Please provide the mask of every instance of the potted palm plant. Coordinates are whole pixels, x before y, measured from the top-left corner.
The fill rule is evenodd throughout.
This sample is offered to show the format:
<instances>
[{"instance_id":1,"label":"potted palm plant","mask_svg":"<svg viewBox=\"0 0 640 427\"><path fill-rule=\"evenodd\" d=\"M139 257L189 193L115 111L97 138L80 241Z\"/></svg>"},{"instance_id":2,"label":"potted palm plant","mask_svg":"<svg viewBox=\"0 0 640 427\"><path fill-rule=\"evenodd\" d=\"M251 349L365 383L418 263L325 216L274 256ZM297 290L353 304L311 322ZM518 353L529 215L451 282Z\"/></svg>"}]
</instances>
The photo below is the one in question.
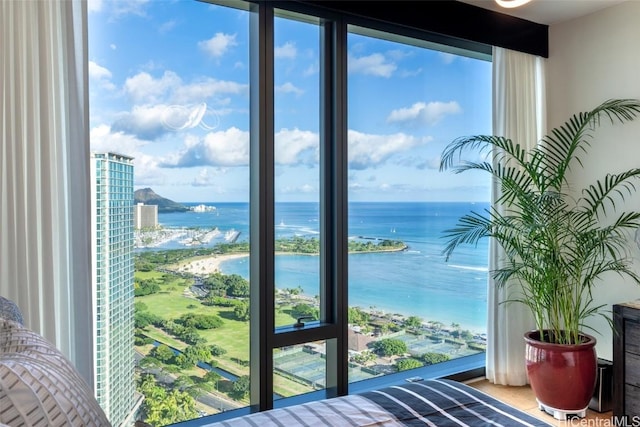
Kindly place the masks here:
<instances>
[{"instance_id":1,"label":"potted palm plant","mask_svg":"<svg viewBox=\"0 0 640 427\"><path fill-rule=\"evenodd\" d=\"M532 149L526 151L516 142L501 136L473 136L457 138L447 146L442 155L440 170L450 170L459 173L470 170L484 171L493 176L501 190L494 205L485 212L471 212L461 217L455 227L444 232L447 240L444 252L447 260L459 245L476 243L483 238L492 238L501 246L504 256L503 264L491 272L498 286L514 286L516 296L510 300L523 304L530 309L535 320L535 329L525 334L527 375L540 407L560 418L569 413L584 413L594 390L597 366L594 337L586 333L586 319L600 314L612 323L605 306L594 300L592 291L606 273L613 272L630 278L640 285L640 277L632 270L628 236L640 225L640 212L616 212L624 200L636 192L634 181L640 177L640 169L636 168L616 174L608 174L579 191L569 186L568 173L572 168L582 166L582 157L587 155L594 131L604 119L612 123L624 123L634 120L640 113L640 101L631 99L607 100L591 111L575 114L561 126L554 129ZM488 155L487 161L469 161L463 159L466 149L477 155L478 150Z\"/></svg>"}]
</instances>

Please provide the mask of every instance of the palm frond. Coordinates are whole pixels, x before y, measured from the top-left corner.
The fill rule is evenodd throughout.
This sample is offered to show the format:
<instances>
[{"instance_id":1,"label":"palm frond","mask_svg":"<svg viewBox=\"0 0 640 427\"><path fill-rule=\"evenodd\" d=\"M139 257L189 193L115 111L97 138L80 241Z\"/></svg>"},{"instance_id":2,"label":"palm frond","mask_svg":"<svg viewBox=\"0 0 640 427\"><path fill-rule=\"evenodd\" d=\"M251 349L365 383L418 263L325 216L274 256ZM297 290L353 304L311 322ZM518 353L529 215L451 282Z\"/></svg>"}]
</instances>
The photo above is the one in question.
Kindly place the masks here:
<instances>
[{"instance_id":1,"label":"palm frond","mask_svg":"<svg viewBox=\"0 0 640 427\"><path fill-rule=\"evenodd\" d=\"M502 249L501 266L490 273L499 286L513 286L519 291L508 301L525 304L533 313L538 329L548 328L553 336L564 343L575 342L589 317L601 314L604 306L594 302L592 290L603 274L612 272L628 278L640 285L640 277L631 267L627 238L630 230L640 228L640 212L621 212L614 218L609 218L638 188L635 180L640 177L640 169L635 168L618 174L609 174L583 189L576 199L570 196L568 174L572 167L583 165L583 159L594 140L594 132L604 119L617 124L636 119L640 114L640 101L631 99L607 100L592 110L575 114L562 125L554 129L532 149L527 151L519 144L505 137L480 135L457 138L443 151L439 170L451 170L456 173L477 170L490 174L500 186L500 195L490 209L482 213L472 212L461 217L455 227L445 231L443 237L447 239L443 253L448 261L456 248L464 244L477 244L482 238L492 238ZM464 159L466 153L482 154L481 159Z\"/></svg>"}]
</instances>

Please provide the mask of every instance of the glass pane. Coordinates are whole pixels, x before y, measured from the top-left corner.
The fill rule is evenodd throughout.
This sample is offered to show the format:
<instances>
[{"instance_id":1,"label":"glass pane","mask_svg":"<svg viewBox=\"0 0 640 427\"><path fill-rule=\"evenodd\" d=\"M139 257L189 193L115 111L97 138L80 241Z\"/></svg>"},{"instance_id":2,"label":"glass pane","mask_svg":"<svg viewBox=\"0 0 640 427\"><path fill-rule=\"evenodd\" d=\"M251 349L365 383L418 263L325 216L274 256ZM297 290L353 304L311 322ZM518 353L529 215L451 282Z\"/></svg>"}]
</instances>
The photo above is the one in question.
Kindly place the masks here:
<instances>
[{"instance_id":1,"label":"glass pane","mask_svg":"<svg viewBox=\"0 0 640 427\"><path fill-rule=\"evenodd\" d=\"M91 148L95 156L113 153L130 161L94 173L93 189L114 194L113 184L128 185L127 194L117 194L118 209L127 210L129 217L115 209L109 199L95 199L93 224L96 232L94 239L95 271L112 289L110 294L96 294L96 303L105 307L96 317L98 398L114 426L137 418L159 426L248 405L249 365L248 259L249 251L249 12L200 2L94 2L90 5L89 26ZM126 243L131 245L125 257L134 265L127 280L115 274L114 251L122 251ZM114 235L113 221L127 222L131 233ZM115 341L128 342L124 359L117 359ZM119 360L132 364L130 369L115 369ZM115 300L115 296L130 294L126 304ZM129 315L129 328L122 318Z\"/></svg>"},{"instance_id":2,"label":"glass pane","mask_svg":"<svg viewBox=\"0 0 640 427\"><path fill-rule=\"evenodd\" d=\"M466 212L471 204L488 206L490 182L485 177L446 175L438 171L440 151L454 138L468 134L491 133L491 63L420 47L417 41L407 44L389 39L365 36L353 32L348 37L349 63L349 124L348 147L349 171L349 281L351 382L483 352L486 335L486 295L488 256L486 244L460 251L446 264L443 255L443 230L453 226L461 213Z\"/></svg>"},{"instance_id":3,"label":"glass pane","mask_svg":"<svg viewBox=\"0 0 640 427\"><path fill-rule=\"evenodd\" d=\"M325 341L318 341L309 343L274 349L273 355L274 367L274 374L273 378L274 386L274 399L294 396L317 390L325 389L326 385L326 345Z\"/></svg>"},{"instance_id":4,"label":"glass pane","mask_svg":"<svg viewBox=\"0 0 640 427\"><path fill-rule=\"evenodd\" d=\"M319 276L319 153L319 77L318 68L319 25L292 19L290 13L287 18L275 18L274 32L275 130L275 266L276 303L275 326L291 325L300 317L318 318Z\"/></svg>"}]
</instances>

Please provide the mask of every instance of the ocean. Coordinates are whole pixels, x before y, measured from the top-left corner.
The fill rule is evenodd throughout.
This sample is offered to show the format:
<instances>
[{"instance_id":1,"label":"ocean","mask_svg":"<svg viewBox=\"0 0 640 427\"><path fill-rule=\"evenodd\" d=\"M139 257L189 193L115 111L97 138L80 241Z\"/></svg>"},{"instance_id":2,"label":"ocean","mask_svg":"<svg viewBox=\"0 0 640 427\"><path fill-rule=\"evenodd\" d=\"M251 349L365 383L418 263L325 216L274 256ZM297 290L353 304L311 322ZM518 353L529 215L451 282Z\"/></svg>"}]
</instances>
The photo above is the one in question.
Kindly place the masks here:
<instances>
[{"instance_id":1,"label":"ocean","mask_svg":"<svg viewBox=\"0 0 640 427\"><path fill-rule=\"evenodd\" d=\"M440 321L447 327L454 323L479 334L486 332L486 292L488 273L488 241L483 241L477 246L459 247L449 261L445 262L442 252L445 242L441 232L454 226L460 216L472 210L482 213L489 203L439 202L353 202L349 204L348 233L350 239L372 240L383 239L403 240L409 248L401 252L379 253L357 253L349 255L349 305L390 313L419 316L425 321ZM159 223L165 227L183 227L218 228L222 233L209 244L224 241L224 234L237 236L237 241L247 240L249 236L249 205L245 203L205 203L216 208L210 211L159 214ZM303 293L312 296L319 295L319 256L277 255L275 262L277 288L301 288ZM310 237L319 235L319 207L317 203L277 203L275 209L275 223L276 238L299 236ZM238 274L249 279L248 257L223 262L220 268L225 274ZM183 247L175 241L156 248L161 249ZM196 206L201 203L184 203L189 206Z\"/></svg>"}]
</instances>

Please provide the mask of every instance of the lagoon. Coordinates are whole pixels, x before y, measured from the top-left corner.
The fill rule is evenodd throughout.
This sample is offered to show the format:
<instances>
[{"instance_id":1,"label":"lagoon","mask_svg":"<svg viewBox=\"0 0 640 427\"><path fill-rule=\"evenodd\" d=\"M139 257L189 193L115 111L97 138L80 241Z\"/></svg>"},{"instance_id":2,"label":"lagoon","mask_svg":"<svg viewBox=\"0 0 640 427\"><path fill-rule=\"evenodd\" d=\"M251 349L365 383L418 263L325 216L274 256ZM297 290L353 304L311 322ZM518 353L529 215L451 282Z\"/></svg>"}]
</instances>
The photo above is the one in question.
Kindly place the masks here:
<instances>
[{"instance_id":1,"label":"lagoon","mask_svg":"<svg viewBox=\"0 0 640 427\"><path fill-rule=\"evenodd\" d=\"M349 255L349 305L390 313L419 316L426 321L440 321L446 327L455 323L476 333L486 333L486 299L488 247L486 241L477 247L461 247L447 263L441 254L445 241L442 236L444 230L453 226L461 215L471 210L481 212L488 207L488 203L405 202L397 203L357 202L349 204L349 237L353 239L388 239L401 240L408 245L407 251L384 253L355 253ZM239 232L238 242L248 239L248 203L205 203L217 208L209 212L192 212L159 214L159 222L165 227L218 227L222 235L231 230ZM302 255L277 255L275 262L277 288L300 288L309 296L317 296L319 287L319 257ZM277 203L276 208L276 238L299 236L306 237L317 237L319 230L318 203ZM224 261L219 268L227 274L238 274L248 279L248 257ZM157 249L172 248L173 243ZM187 205L201 205L195 202Z\"/></svg>"}]
</instances>

